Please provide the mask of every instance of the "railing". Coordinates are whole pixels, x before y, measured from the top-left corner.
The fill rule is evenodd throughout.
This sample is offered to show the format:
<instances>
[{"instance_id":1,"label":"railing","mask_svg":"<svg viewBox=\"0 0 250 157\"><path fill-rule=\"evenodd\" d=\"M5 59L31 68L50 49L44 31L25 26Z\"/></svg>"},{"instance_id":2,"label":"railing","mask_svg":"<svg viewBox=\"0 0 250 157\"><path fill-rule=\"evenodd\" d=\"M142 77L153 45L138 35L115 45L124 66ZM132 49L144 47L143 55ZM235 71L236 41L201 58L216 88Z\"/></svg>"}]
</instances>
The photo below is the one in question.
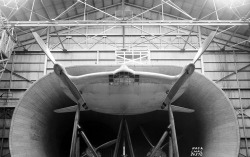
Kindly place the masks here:
<instances>
[{"instance_id":1,"label":"railing","mask_svg":"<svg viewBox=\"0 0 250 157\"><path fill-rule=\"evenodd\" d=\"M150 62L150 51L148 50L132 50L123 49L119 50L116 50L115 52L115 56L116 58L115 57L116 64L149 64Z\"/></svg>"}]
</instances>

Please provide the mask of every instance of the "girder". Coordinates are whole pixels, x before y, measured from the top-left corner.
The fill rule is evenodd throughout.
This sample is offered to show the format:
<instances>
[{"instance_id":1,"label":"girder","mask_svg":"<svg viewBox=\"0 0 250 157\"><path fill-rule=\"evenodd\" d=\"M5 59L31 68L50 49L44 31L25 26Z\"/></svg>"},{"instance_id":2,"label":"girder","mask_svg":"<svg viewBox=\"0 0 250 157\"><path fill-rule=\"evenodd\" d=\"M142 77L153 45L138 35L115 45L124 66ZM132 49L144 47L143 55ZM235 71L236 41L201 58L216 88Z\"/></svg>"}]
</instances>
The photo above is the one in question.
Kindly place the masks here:
<instances>
[{"instance_id":1,"label":"girder","mask_svg":"<svg viewBox=\"0 0 250 157\"><path fill-rule=\"evenodd\" d=\"M99 26L160 26L190 26L236 26L234 25L241 26L246 26L250 24L249 20L245 21L239 20L154 20L150 21L148 20L142 21L143 20L137 21L121 21L101 20L99 21L97 20L53 20L51 21L9 21L4 23L5 28L6 27L34 27L55 26L94 26L98 25Z\"/></svg>"}]
</instances>

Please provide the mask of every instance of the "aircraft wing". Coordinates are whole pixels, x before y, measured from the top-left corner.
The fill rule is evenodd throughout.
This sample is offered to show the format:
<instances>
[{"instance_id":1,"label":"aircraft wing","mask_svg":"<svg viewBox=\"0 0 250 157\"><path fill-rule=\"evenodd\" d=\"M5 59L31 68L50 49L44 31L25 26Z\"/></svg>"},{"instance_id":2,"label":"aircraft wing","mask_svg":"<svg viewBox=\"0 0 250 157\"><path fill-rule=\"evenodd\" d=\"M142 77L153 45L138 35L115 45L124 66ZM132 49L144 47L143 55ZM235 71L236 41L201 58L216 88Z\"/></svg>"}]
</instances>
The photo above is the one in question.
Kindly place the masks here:
<instances>
[{"instance_id":1,"label":"aircraft wing","mask_svg":"<svg viewBox=\"0 0 250 157\"><path fill-rule=\"evenodd\" d=\"M59 113L73 112L76 112L76 110L78 106L79 105L73 105L75 106L71 106L67 107L54 110L54 112ZM88 111L82 107L81 107L80 111Z\"/></svg>"},{"instance_id":2,"label":"aircraft wing","mask_svg":"<svg viewBox=\"0 0 250 157\"><path fill-rule=\"evenodd\" d=\"M73 105L75 106L71 106L67 107L54 110L54 112L59 113L75 112L76 112L77 106L78 105ZM192 109L190 109L178 106L172 105L171 105L173 112L177 112L190 113L194 112L194 110ZM88 111L86 110L85 110L82 106L80 111ZM167 111L169 109L167 108L163 109Z\"/></svg>"},{"instance_id":3,"label":"aircraft wing","mask_svg":"<svg viewBox=\"0 0 250 157\"><path fill-rule=\"evenodd\" d=\"M190 113L194 112L195 110L183 107L172 105L171 106L173 112L177 112ZM168 111L168 110L167 106L166 108L163 109L167 111Z\"/></svg>"}]
</instances>

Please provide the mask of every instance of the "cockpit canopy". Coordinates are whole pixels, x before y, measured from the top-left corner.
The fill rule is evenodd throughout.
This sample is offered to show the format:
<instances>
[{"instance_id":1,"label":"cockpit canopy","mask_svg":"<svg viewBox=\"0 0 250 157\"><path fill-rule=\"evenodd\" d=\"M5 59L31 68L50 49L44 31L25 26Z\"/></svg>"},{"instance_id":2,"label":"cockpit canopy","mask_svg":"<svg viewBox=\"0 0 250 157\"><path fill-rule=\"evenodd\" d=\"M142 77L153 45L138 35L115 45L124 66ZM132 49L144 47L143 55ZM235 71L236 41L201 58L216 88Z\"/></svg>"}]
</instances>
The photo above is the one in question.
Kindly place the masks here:
<instances>
[{"instance_id":1,"label":"cockpit canopy","mask_svg":"<svg viewBox=\"0 0 250 157\"><path fill-rule=\"evenodd\" d=\"M132 73L124 71L119 71L121 72L118 72L113 75L109 75L109 84L112 85L128 85L132 83L139 83L139 75L135 75Z\"/></svg>"}]
</instances>

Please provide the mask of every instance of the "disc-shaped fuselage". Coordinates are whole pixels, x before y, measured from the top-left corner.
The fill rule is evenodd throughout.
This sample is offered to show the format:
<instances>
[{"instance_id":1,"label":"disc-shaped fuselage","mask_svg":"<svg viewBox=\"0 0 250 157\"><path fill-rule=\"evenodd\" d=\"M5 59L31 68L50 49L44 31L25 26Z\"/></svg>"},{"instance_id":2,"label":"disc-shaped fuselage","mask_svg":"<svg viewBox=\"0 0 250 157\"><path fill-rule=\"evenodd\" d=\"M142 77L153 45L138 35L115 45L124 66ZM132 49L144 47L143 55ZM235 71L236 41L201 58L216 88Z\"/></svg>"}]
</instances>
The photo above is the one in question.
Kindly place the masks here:
<instances>
[{"instance_id":1,"label":"disc-shaped fuselage","mask_svg":"<svg viewBox=\"0 0 250 157\"><path fill-rule=\"evenodd\" d=\"M100 83L96 84L93 84L79 89L83 91L83 96L85 99L88 106L91 110L104 113L115 114L124 114L122 115L135 114L144 113L159 109L161 105L166 97L165 91L169 90L169 85L154 84L146 83L137 83L126 85L110 85L106 83Z\"/></svg>"},{"instance_id":2,"label":"disc-shaped fuselage","mask_svg":"<svg viewBox=\"0 0 250 157\"><path fill-rule=\"evenodd\" d=\"M81 91L83 98L84 98L89 109L98 112L110 114L121 115L129 115L145 113L157 110L159 110L166 97L166 92L170 90L172 84L145 83L137 82L123 83L125 82L119 83L110 83L105 81L102 83L97 83L84 85L80 84L76 84L77 88ZM176 95L173 100L174 101L180 97L183 94L188 84L186 82ZM64 91L70 98L74 100L73 96L72 96L68 90L64 87Z\"/></svg>"}]
</instances>

